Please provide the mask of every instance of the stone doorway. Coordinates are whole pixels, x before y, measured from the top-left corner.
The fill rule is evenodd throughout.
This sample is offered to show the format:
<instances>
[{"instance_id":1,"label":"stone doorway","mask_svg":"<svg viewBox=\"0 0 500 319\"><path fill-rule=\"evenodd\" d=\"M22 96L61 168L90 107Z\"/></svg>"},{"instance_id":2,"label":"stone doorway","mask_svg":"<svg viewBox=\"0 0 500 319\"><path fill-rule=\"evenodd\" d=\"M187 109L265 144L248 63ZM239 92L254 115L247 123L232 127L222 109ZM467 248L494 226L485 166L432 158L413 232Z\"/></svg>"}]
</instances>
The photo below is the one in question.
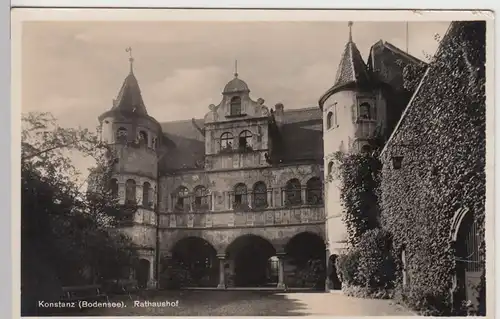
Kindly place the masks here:
<instances>
[{"instance_id":1,"label":"stone doorway","mask_svg":"<svg viewBox=\"0 0 500 319\"><path fill-rule=\"evenodd\" d=\"M139 288L143 289L147 288L150 275L150 263L148 260L144 259L140 259L136 268L136 277Z\"/></svg>"}]
</instances>

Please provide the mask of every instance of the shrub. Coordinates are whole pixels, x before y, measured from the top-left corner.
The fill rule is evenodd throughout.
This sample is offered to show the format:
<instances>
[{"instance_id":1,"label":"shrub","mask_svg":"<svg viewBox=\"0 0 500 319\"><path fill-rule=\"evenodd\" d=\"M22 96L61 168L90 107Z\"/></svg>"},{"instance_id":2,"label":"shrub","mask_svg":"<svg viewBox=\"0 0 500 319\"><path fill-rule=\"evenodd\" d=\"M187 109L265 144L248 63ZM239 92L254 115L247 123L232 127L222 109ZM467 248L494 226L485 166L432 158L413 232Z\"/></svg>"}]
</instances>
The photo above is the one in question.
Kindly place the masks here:
<instances>
[{"instance_id":1,"label":"shrub","mask_svg":"<svg viewBox=\"0 0 500 319\"><path fill-rule=\"evenodd\" d=\"M338 272L339 278L343 285L360 285L360 282L358 280L358 269L359 263L360 253L357 249L352 249L345 254L340 254L336 260L336 267Z\"/></svg>"},{"instance_id":2,"label":"shrub","mask_svg":"<svg viewBox=\"0 0 500 319\"><path fill-rule=\"evenodd\" d=\"M346 285L342 287L343 293L348 296L352 297L361 298L386 299L393 299L393 290L389 289L364 287L350 285Z\"/></svg>"},{"instance_id":3,"label":"shrub","mask_svg":"<svg viewBox=\"0 0 500 319\"><path fill-rule=\"evenodd\" d=\"M362 235L356 249L359 251L358 277L358 281L364 284L365 287L378 288L392 288L395 277L395 273L396 267L391 252L391 240L390 235L387 231L377 228L378 229L369 230Z\"/></svg>"}]
</instances>

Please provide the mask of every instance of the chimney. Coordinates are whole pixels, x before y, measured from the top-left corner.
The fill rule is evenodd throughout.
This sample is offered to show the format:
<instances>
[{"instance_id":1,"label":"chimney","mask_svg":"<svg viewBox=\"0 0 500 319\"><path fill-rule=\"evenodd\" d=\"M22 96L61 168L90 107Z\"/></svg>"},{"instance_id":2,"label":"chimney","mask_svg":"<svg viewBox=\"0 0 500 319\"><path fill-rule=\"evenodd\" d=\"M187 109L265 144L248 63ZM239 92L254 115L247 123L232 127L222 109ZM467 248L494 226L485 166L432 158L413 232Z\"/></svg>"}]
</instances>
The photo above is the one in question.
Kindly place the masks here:
<instances>
[{"instance_id":1,"label":"chimney","mask_svg":"<svg viewBox=\"0 0 500 319\"><path fill-rule=\"evenodd\" d=\"M282 125L284 122L284 107L282 103L278 103L275 105L275 109L274 116L276 121L278 125Z\"/></svg>"}]
</instances>

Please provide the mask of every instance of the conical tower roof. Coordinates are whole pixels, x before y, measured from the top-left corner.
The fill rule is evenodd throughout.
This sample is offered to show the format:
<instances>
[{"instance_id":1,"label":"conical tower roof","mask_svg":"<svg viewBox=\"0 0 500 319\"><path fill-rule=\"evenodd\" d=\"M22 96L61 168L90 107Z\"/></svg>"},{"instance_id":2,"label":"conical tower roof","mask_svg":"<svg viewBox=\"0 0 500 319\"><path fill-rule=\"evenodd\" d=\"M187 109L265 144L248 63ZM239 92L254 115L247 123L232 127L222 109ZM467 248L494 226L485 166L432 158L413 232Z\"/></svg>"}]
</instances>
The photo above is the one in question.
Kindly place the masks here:
<instances>
[{"instance_id":1,"label":"conical tower roof","mask_svg":"<svg viewBox=\"0 0 500 319\"><path fill-rule=\"evenodd\" d=\"M320 98L319 103L320 108L322 108L323 103L333 94L345 87L352 85L362 85L369 82L370 79L367 67L356 45L352 39L352 22L349 22L349 39L342 54L336 75L335 81L333 86Z\"/></svg>"},{"instance_id":2,"label":"conical tower roof","mask_svg":"<svg viewBox=\"0 0 500 319\"><path fill-rule=\"evenodd\" d=\"M125 79L119 92L113 104L113 110L117 110L125 112L130 112L135 113L139 115L147 115L147 111L144 103L139 85L133 71L133 63L134 59L130 56L130 71L128 75Z\"/></svg>"}]
</instances>

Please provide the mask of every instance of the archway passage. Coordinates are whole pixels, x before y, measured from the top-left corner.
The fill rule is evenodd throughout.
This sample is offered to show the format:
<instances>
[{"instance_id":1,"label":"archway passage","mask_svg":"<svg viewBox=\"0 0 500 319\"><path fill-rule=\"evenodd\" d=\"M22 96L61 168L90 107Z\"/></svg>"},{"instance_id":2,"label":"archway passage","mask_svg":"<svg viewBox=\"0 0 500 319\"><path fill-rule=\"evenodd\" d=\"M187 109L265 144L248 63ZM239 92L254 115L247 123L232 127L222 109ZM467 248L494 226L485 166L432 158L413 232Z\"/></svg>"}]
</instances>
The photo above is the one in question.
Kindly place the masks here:
<instances>
[{"instance_id":1,"label":"archway passage","mask_svg":"<svg viewBox=\"0 0 500 319\"><path fill-rule=\"evenodd\" d=\"M219 263L217 257L216 251L212 245L202 238L194 237L188 237L177 242L172 251L172 257L173 271L175 275L174 281L178 281L178 285L182 286L201 287L217 287Z\"/></svg>"},{"instance_id":2,"label":"archway passage","mask_svg":"<svg viewBox=\"0 0 500 319\"><path fill-rule=\"evenodd\" d=\"M148 260L144 259L140 259L136 268L136 277L139 288L147 288L150 272L150 263Z\"/></svg>"},{"instance_id":3,"label":"archway passage","mask_svg":"<svg viewBox=\"0 0 500 319\"><path fill-rule=\"evenodd\" d=\"M478 230L478 226L472 215L469 211L464 217L459 227L455 244L456 252L456 276L460 302L470 300L471 302L471 308L475 311L479 311L484 308L483 300L479 298L481 293L480 288L481 279L484 269L484 261L481 257L480 252L480 246L482 239Z\"/></svg>"},{"instance_id":4,"label":"archway passage","mask_svg":"<svg viewBox=\"0 0 500 319\"><path fill-rule=\"evenodd\" d=\"M308 232L304 232L296 235L288 242L285 248L287 260L288 268L293 269L288 285L291 287L298 287L324 289L326 276L326 249L324 241L319 235Z\"/></svg>"},{"instance_id":5,"label":"archway passage","mask_svg":"<svg viewBox=\"0 0 500 319\"><path fill-rule=\"evenodd\" d=\"M336 265L337 255L333 254L334 255L330 255L328 262L327 272L326 274L328 277L330 285L329 289L338 290L340 290L342 285L338 275Z\"/></svg>"},{"instance_id":6,"label":"archway passage","mask_svg":"<svg viewBox=\"0 0 500 319\"><path fill-rule=\"evenodd\" d=\"M227 249L227 258L230 262L229 268L228 285L232 285L238 287L263 287L273 285L273 271L270 271L270 258L276 255L275 249L271 243L261 237L253 235L244 235L233 241Z\"/></svg>"}]
</instances>

